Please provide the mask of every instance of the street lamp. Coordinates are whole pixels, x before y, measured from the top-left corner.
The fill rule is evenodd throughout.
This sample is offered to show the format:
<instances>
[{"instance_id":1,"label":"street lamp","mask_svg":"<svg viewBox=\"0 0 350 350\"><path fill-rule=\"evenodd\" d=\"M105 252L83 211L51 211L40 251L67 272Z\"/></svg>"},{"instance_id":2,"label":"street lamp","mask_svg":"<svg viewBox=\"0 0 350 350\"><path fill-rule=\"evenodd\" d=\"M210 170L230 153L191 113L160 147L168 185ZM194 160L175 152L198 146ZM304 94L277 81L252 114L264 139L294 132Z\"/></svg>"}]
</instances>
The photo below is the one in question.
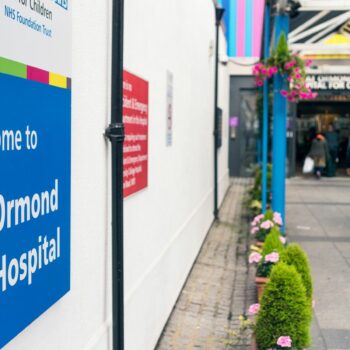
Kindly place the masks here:
<instances>
[{"instance_id":1,"label":"street lamp","mask_svg":"<svg viewBox=\"0 0 350 350\"><path fill-rule=\"evenodd\" d=\"M219 27L225 10L219 7L215 7L216 25L216 42L215 65L215 77L214 106L214 210L213 214L216 221L218 218L218 157L219 133L218 110L218 71L219 49Z\"/></svg>"}]
</instances>

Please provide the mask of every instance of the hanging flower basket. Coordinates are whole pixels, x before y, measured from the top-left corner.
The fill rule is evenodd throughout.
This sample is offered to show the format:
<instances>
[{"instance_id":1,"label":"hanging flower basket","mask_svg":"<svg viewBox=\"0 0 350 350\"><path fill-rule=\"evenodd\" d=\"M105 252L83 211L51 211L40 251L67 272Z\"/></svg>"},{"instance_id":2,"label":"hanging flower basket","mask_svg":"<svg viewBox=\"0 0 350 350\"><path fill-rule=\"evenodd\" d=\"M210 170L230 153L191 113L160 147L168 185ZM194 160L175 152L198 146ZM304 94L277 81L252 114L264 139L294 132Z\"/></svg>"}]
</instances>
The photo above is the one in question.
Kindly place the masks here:
<instances>
[{"instance_id":1,"label":"hanging flower basket","mask_svg":"<svg viewBox=\"0 0 350 350\"><path fill-rule=\"evenodd\" d=\"M285 35L283 32L279 39L277 47L266 61L257 63L253 68L253 74L256 79L256 85L259 87L263 86L265 80L272 78L276 74L281 74L285 81L287 88L280 91L281 95L287 98L291 102L296 102L299 100L308 100L317 98L317 93L311 91L311 89L307 86L305 68L313 64L311 59L304 60L297 55L290 53Z\"/></svg>"}]
</instances>

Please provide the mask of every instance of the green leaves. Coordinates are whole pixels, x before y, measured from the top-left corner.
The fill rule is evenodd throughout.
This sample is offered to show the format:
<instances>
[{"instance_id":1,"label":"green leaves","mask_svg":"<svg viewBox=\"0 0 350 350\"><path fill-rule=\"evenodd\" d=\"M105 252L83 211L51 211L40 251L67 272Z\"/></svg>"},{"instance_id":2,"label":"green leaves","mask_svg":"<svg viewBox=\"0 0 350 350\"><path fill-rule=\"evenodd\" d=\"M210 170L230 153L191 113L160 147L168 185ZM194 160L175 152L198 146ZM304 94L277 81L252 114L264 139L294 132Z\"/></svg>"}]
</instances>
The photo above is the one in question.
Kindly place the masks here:
<instances>
[{"instance_id":1,"label":"green leaves","mask_svg":"<svg viewBox=\"0 0 350 350\"><path fill-rule=\"evenodd\" d=\"M279 253L280 253L284 250L284 246L280 239L281 234L279 229L276 226L272 228L270 232L267 236L264 243L262 254L264 256L271 253L275 251Z\"/></svg>"},{"instance_id":2,"label":"green leaves","mask_svg":"<svg viewBox=\"0 0 350 350\"><path fill-rule=\"evenodd\" d=\"M307 297L311 306L313 290L311 271L309 261L307 256L299 245L293 243L288 246L281 254L281 260L287 264L295 267L297 271L300 275L305 288Z\"/></svg>"},{"instance_id":3,"label":"green leaves","mask_svg":"<svg viewBox=\"0 0 350 350\"><path fill-rule=\"evenodd\" d=\"M306 296L306 292L301 278L294 266L290 266L280 261L272 270L270 275L270 279L265 288L261 303L260 311L258 315L256 327L256 338L259 348L264 349L275 347L277 339L281 336L290 336L293 342L293 347L300 349L308 347L311 342L310 330L311 310Z\"/></svg>"}]
</instances>

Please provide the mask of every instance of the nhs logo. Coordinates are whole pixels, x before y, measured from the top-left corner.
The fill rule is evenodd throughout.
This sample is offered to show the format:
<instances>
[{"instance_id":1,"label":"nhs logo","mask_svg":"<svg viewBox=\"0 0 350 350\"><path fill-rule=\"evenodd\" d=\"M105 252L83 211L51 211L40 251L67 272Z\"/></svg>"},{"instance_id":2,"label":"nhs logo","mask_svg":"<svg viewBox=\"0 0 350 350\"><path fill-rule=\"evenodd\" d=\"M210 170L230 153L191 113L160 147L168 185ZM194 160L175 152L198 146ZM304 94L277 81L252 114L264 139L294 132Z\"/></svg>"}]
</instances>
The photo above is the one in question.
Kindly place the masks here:
<instances>
[{"instance_id":1,"label":"nhs logo","mask_svg":"<svg viewBox=\"0 0 350 350\"><path fill-rule=\"evenodd\" d=\"M68 0L54 0L54 2L63 8L67 10L68 10Z\"/></svg>"}]
</instances>

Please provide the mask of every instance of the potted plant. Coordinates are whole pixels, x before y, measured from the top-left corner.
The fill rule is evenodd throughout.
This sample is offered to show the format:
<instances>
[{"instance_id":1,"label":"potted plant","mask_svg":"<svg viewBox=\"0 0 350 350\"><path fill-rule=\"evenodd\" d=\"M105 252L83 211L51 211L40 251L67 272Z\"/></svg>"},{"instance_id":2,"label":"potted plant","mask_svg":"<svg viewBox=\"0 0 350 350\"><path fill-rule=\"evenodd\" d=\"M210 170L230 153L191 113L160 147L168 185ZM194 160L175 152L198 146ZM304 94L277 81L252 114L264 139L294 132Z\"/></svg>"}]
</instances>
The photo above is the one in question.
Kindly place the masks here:
<instances>
[{"instance_id":1,"label":"potted plant","mask_svg":"<svg viewBox=\"0 0 350 350\"><path fill-rule=\"evenodd\" d=\"M308 258L306 254L301 247L297 244L293 243L293 244L288 245L288 247L282 251L280 257L283 262L287 264L295 267L297 271L300 275L304 286L306 291L306 295L309 301L310 305L312 305L313 287L312 281L311 270Z\"/></svg>"},{"instance_id":2,"label":"potted plant","mask_svg":"<svg viewBox=\"0 0 350 350\"><path fill-rule=\"evenodd\" d=\"M254 66L253 73L256 78L256 84L258 87L263 86L264 81L271 78L276 74L281 74L285 81L286 90L285 88L280 91L281 95L286 97L291 102L296 102L299 100L309 100L317 97L317 93L312 92L306 83L306 75L305 68L311 65L312 61L308 59L304 61L303 59L296 54L291 54L288 46L286 37L283 32L279 38L279 39L276 49L272 51L271 56L264 61L260 62Z\"/></svg>"},{"instance_id":3,"label":"potted plant","mask_svg":"<svg viewBox=\"0 0 350 350\"><path fill-rule=\"evenodd\" d=\"M265 214L260 214L254 217L251 223L251 228L250 233L255 237L256 241L256 245L261 247L266 237L270 232L273 227L280 228L283 224L281 215L278 213L271 210L267 210Z\"/></svg>"},{"instance_id":4,"label":"potted plant","mask_svg":"<svg viewBox=\"0 0 350 350\"><path fill-rule=\"evenodd\" d=\"M280 253L284 250L284 244L281 239L282 237L279 229L276 225L267 236L264 243L263 247L261 251L261 257L257 263L257 268L255 280L256 285L257 289L258 300L260 301L266 284L268 281L271 270L274 265L279 261L279 257Z\"/></svg>"},{"instance_id":5,"label":"potted plant","mask_svg":"<svg viewBox=\"0 0 350 350\"><path fill-rule=\"evenodd\" d=\"M269 276L273 266L279 261L279 252L273 252L264 256L257 252L252 252L249 257L249 263L253 263L257 264L257 270L255 280L256 285L257 289L258 301L260 302L263 294L266 283L269 281Z\"/></svg>"},{"instance_id":6,"label":"potted plant","mask_svg":"<svg viewBox=\"0 0 350 350\"><path fill-rule=\"evenodd\" d=\"M258 201L261 202L262 196L262 167L260 166L255 170L255 174L254 185L250 191L249 193L250 195L250 206L254 201ZM270 191L272 182L272 165L268 163L267 168L267 190ZM268 199L268 205L270 202L270 198L266 198ZM259 213L261 210L261 205L259 209Z\"/></svg>"},{"instance_id":7,"label":"potted plant","mask_svg":"<svg viewBox=\"0 0 350 350\"><path fill-rule=\"evenodd\" d=\"M263 256L258 264L257 269L255 281L257 289L258 300L260 303L266 284L268 283L270 274L273 267L279 260L279 253L277 252L273 252L265 256Z\"/></svg>"},{"instance_id":8,"label":"potted plant","mask_svg":"<svg viewBox=\"0 0 350 350\"><path fill-rule=\"evenodd\" d=\"M294 267L281 262L271 269L270 279L266 286L261 302L259 313L257 317L255 331L256 341L259 349L279 349L285 347L289 347L290 349L301 350L307 348L311 343L310 328L311 310L306 296L306 292L301 277Z\"/></svg>"}]
</instances>

